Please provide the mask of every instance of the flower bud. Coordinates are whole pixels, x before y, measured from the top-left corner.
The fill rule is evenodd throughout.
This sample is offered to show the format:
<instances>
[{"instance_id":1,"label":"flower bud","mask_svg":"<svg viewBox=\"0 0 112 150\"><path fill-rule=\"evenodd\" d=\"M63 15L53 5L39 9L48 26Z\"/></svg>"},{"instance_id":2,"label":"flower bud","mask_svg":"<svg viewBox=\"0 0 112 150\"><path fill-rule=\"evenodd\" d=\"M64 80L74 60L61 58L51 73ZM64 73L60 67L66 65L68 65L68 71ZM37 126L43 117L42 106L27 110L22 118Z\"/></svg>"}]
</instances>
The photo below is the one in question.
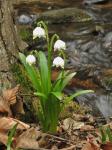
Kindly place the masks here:
<instances>
[{"instance_id":1,"label":"flower bud","mask_svg":"<svg viewBox=\"0 0 112 150\"><path fill-rule=\"evenodd\" d=\"M53 61L53 66L64 68L64 60L60 57L56 57Z\"/></svg>"},{"instance_id":2,"label":"flower bud","mask_svg":"<svg viewBox=\"0 0 112 150\"><path fill-rule=\"evenodd\" d=\"M26 58L26 64L27 62L30 66L31 65L36 63L36 59L35 56L31 55L28 55Z\"/></svg>"},{"instance_id":3,"label":"flower bud","mask_svg":"<svg viewBox=\"0 0 112 150\"><path fill-rule=\"evenodd\" d=\"M33 31L33 39L37 38L38 36L39 38L44 37L44 39L46 35L45 34L45 30L44 29L40 27L36 27Z\"/></svg>"},{"instance_id":4,"label":"flower bud","mask_svg":"<svg viewBox=\"0 0 112 150\"><path fill-rule=\"evenodd\" d=\"M64 41L60 40L57 40L54 45L54 51L59 50L65 50L66 49L66 45Z\"/></svg>"}]
</instances>

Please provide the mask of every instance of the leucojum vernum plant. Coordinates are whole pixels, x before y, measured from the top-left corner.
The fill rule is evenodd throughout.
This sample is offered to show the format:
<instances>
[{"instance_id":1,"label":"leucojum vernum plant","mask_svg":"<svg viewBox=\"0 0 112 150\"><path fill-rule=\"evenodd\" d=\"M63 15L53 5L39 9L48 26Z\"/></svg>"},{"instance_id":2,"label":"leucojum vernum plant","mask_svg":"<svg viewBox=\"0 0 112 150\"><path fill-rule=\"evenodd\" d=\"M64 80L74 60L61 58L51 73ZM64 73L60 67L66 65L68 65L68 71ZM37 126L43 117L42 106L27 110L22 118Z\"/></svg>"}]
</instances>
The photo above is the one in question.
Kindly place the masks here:
<instances>
[{"instance_id":1,"label":"leucojum vernum plant","mask_svg":"<svg viewBox=\"0 0 112 150\"><path fill-rule=\"evenodd\" d=\"M49 37L47 25L42 21L41 21L37 23L37 27L33 30L33 39L39 38L43 38L46 40L47 44L48 55L47 56L41 51L36 51L36 50L31 54L26 57L23 53L19 53L20 59L24 66L29 78L31 81L34 88L34 94L38 97L40 105L40 109L38 111L38 117L42 126L42 128L44 132L55 133L57 129L58 122L60 113L62 112L65 106L68 103L75 97L85 93L94 92L91 90L86 90L80 91L71 95L72 96L66 97L64 95L63 90L73 77L75 76L76 72L72 73L69 72L71 71L66 71L64 70L65 66L65 56L64 51L66 48L66 44L64 41L60 40L58 35L56 34L52 35L51 39L50 37ZM58 67L62 68L55 82L52 82L51 76L52 74L52 68L54 67ZM53 52L57 50L58 55L57 57L53 59Z\"/></svg>"}]
</instances>

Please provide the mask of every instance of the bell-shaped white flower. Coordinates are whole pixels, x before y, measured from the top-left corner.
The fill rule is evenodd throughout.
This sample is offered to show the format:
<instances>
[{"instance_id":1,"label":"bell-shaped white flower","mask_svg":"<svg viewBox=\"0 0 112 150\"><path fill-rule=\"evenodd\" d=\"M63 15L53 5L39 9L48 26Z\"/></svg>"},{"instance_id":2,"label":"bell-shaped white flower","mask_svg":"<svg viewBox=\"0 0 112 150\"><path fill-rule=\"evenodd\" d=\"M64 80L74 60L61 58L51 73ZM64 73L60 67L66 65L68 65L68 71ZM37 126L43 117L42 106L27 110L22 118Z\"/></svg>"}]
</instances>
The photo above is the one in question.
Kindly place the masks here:
<instances>
[{"instance_id":1,"label":"bell-shaped white flower","mask_svg":"<svg viewBox=\"0 0 112 150\"><path fill-rule=\"evenodd\" d=\"M64 41L60 40L57 40L54 45L54 51L59 50L65 50L66 49L66 45Z\"/></svg>"},{"instance_id":2,"label":"bell-shaped white flower","mask_svg":"<svg viewBox=\"0 0 112 150\"><path fill-rule=\"evenodd\" d=\"M30 66L31 65L36 63L36 59L35 56L31 55L28 55L26 58L26 64L27 62Z\"/></svg>"},{"instance_id":3,"label":"bell-shaped white flower","mask_svg":"<svg viewBox=\"0 0 112 150\"><path fill-rule=\"evenodd\" d=\"M44 29L40 27L36 27L33 31L33 39L37 38L37 37L41 38L41 37L45 38L46 34L45 35L45 30Z\"/></svg>"},{"instance_id":4,"label":"bell-shaped white flower","mask_svg":"<svg viewBox=\"0 0 112 150\"><path fill-rule=\"evenodd\" d=\"M53 61L53 66L64 68L64 60L60 57L56 57Z\"/></svg>"}]
</instances>

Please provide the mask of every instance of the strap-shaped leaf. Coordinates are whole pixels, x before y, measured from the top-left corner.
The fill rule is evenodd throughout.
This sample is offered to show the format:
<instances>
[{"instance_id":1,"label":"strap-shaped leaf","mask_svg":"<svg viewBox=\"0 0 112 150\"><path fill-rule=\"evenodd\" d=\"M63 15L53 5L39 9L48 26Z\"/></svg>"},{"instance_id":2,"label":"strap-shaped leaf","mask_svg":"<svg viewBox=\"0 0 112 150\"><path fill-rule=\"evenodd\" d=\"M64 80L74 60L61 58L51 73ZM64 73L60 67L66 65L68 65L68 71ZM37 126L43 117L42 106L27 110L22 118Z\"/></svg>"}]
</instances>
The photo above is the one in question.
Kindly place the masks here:
<instances>
[{"instance_id":1,"label":"strap-shaped leaf","mask_svg":"<svg viewBox=\"0 0 112 150\"><path fill-rule=\"evenodd\" d=\"M51 83L49 73L47 61L46 57L44 53L40 51L38 54L39 62L40 71L41 83L43 85L41 85L43 88L43 93L44 91L47 95L48 93L49 92Z\"/></svg>"},{"instance_id":2,"label":"strap-shaped leaf","mask_svg":"<svg viewBox=\"0 0 112 150\"><path fill-rule=\"evenodd\" d=\"M92 93L95 91L91 90L82 90L80 91L79 91L73 94L69 97L67 99L68 103L69 102L74 99L72 98L76 98L75 97L83 95L83 94Z\"/></svg>"},{"instance_id":3,"label":"strap-shaped leaf","mask_svg":"<svg viewBox=\"0 0 112 150\"><path fill-rule=\"evenodd\" d=\"M44 93L36 92L35 91L34 95L45 98L46 99L47 98L45 94Z\"/></svg>"},{"instance_id":4,"label":"strap-shaped leaf","mask_svg":"<svg viewBox=\"0 0 112 150\"><path fill-rule=\"evenodd\" d=\"M40 75L38 69L33 66L28 64L27 62L26 64L26 56L24 54L20 53L19 52L20 59L24 66L28 74L28 76L32 83L35 89L40 91L41 89L41 88L40 85L41 87L40 82Z\"/></svg>"},{"instance_id":5,"label":"strap-shaped leaf","mask_svg":"<svg viewBox=\"0 0 112 150\"><path fill-rule=\"evenodd\" d=\"M65 77L64 81L63 79L62 87L61 87L63 91L64 88L71 80L76 74L76 72L73 73L71 73Z\"/></svg>"},{"instance_id":6,"label":"strap-shaped leaf","mask_svg":"<svg viewBox=\"0 0 112 150\"><path fill-rule=\"evenodd\" d=\"M57 98L60 100L62 100L63 96L64 95L60 92L51 92L51 94L52 94Z\"/></svg>"},{"instance_id":7,"label":"strap-shaped leaf","mask_svg":"<svg viewBox=\"0 0 112 150\"><path fill-rule=\"evenodd\" d=\"M68 75L69 71L64 71L63 74L63 78L62 75L62 71L57 78L57 79L53 85L53 88L52 86L53 91L62 91L62 87L64 78Z\"/></svg>"}]
</instances>

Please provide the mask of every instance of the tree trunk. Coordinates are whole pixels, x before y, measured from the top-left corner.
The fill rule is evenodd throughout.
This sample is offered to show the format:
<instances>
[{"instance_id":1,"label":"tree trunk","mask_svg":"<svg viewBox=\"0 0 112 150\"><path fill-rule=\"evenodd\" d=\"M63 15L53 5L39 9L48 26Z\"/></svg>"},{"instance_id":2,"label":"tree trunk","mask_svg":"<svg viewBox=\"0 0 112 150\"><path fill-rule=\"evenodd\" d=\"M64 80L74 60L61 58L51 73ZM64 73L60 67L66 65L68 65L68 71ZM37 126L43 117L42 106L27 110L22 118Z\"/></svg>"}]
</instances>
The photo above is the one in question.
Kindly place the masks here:
<instances>
[{"instance_id":1,"label":"tree trunk","mask_svg":"<svg viewBox=\"0 0 112 150\"><path fill-rule=\"evenodd\" d=\"M11 2L11 0L1 0L0 3L0 92L3 88L7 88L11 86L14 82L13 76L11 70L11 65L16 63L18 55L18 51L25 48L24 46L25 46L23 42L20 39L17 32L17 29L14 23L13 14L13 6Z\"/></svg>"}]
</instances>

